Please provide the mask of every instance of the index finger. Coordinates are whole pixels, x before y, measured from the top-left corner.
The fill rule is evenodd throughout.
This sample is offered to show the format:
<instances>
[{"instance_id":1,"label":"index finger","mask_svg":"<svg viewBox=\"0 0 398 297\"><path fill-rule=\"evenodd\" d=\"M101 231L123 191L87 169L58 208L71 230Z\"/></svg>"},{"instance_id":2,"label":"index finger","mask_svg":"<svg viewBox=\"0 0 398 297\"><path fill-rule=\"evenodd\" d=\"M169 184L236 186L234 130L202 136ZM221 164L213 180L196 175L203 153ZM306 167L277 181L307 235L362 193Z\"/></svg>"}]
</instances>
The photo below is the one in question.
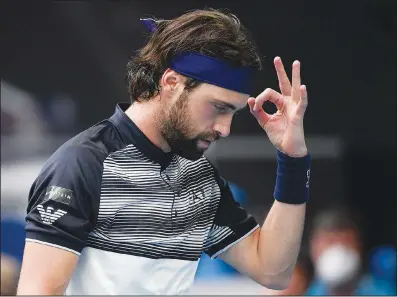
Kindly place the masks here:
<instances>
[{"instance_id":1,"label":"index finger","mask_svg":"<svg viewBox=\"0 0 398 297\"><path fill-rule=\"evenodd\" d=\"M291 92L291 85L285 70L284 66L280 57L276 57L274 60L275 67L277 74L279 82L279 85L282 95L289 96L290 96Z\"/></svg>"},{"instance_id":2,"label":"index finger","mask_svg":"<svg viewBox=\"0 0 398 297\"><path fill-rule=\"evenodd\" d=\"M264 102L269 101L276 105L277 109L281 111L283 110L284 103L284 99L283 96L274 90L269 88L265 90L259 95L255 98L255 104L253 108L254 111L261 109Z\"/></svg>"}]
</instances>

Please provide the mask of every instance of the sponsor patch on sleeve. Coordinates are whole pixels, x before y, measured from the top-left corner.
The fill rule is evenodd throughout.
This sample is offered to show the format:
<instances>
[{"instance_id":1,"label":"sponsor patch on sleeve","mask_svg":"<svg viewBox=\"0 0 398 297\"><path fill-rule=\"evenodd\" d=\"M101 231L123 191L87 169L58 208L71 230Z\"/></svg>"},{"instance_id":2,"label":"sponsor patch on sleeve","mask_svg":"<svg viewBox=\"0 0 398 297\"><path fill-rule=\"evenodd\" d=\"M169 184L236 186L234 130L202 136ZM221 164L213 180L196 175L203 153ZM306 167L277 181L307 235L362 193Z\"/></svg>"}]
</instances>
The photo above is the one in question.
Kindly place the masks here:
<instances>
[{"instance_id":1,"label":"sponsor patch on sleeve","mask_svg":"<svg viewBox=\"0 0 398 297\"><path fill-rule=\"evenodd\" d=\"M58 186L49 186L46 190L45 196L44 197L43 202L50 200L51 200L67 205L69 205L73 196L73 191L68 189L63 188Z\"/></svg>"}]
</instances>

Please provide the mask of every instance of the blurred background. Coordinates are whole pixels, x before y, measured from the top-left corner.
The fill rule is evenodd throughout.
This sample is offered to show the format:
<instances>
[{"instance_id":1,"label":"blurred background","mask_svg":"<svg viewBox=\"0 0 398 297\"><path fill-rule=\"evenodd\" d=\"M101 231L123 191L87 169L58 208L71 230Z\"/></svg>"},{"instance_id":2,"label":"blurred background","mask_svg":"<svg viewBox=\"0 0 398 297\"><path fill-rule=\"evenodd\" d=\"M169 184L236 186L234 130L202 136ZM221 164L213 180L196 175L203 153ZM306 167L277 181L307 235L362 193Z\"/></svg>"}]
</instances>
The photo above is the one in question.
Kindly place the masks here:
<instances>
[{"instance_id":1,"label":"blurred background","mask_svg":"<svg viewBox=\"0 0 398 297\"><path fill-rule=\"evenodd\" d=\"M1 39L0 43L1 99L1 295L14 294L24 245L24 219L29 189L44 162L55 149L73 135L112 115L116 102L128 102L124 78L128 57L146 42L147 33L139 21L139 17L173 18L188 10L207 7L231 9L254 35L264 59L264 69L255 82L257 93L268 87L279 88L273 65L273 58L280 55L290 75L290 64L296 59L302 62L302 82L307 85L310 103L305 116L307 145L313 156L311 175L311 194L302 249L290 287L283 292L267 290L255 284L219 260L212 261L205 255L201 260L193 290L193 294L328 295L396 295L397 185L397 124L396 120L397 102L397 13L396 0L283 1L279 0L253 1L248 0L224 1L161 1L136 1L119 2L37 1L0 1ZM213 145L207 154L231 184L237 200L262 223L271 205L276 170L275 151L249 111L245 110L234 118L231 136Z\"/></svg>"}]
</instances>

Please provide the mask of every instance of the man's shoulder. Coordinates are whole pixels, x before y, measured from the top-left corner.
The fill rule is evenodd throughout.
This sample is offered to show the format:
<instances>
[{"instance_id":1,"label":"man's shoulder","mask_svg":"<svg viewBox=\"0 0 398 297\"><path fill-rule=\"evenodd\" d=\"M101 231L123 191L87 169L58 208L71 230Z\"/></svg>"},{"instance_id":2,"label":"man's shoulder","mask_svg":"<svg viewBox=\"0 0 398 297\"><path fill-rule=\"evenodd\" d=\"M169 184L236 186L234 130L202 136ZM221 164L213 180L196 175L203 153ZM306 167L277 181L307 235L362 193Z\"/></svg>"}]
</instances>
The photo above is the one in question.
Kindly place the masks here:
<instances>
[{"instance_id":1,"label":"man's shoulder","mask_svg":"<svg viewBox=\"0 0 398 297\"><path fill-rule=\"evenodd\" d=\"M116 132L112 124L108 121L103 121L81 132L68 140L57 149L48 159L45 165L46 166L56 163L60 163L71 166L79 164L92 165L98 164L102 166L102 163L109 154L122 146L121 141Z\"/></svg>"}]
</instances>

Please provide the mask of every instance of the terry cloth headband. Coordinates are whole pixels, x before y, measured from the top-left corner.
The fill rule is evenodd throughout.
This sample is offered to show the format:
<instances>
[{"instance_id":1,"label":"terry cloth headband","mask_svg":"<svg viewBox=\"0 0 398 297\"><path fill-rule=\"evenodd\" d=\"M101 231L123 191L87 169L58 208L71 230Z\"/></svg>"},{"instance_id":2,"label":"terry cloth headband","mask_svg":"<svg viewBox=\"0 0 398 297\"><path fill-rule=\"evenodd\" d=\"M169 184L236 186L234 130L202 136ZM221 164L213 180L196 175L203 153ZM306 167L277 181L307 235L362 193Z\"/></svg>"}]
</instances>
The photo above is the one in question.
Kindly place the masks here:
<instances>
[{"instance_id":1,"label":"terry cloth headband","mask_svg":"<svg viewBox=\"0 0 398 297\"><path fill-rule=\"evenodd\" d=\"M193 52L182 52L175 55L171 61L169 68L179 73L192 78L227 89L250 95L252 92L252 70L248 67L237 67L230 64L225 61L199 53ZM157 30L156 22L152 19L146 18L148 19L140 19L149 31L153 32Z\"/></svg>"}]
</instances>

